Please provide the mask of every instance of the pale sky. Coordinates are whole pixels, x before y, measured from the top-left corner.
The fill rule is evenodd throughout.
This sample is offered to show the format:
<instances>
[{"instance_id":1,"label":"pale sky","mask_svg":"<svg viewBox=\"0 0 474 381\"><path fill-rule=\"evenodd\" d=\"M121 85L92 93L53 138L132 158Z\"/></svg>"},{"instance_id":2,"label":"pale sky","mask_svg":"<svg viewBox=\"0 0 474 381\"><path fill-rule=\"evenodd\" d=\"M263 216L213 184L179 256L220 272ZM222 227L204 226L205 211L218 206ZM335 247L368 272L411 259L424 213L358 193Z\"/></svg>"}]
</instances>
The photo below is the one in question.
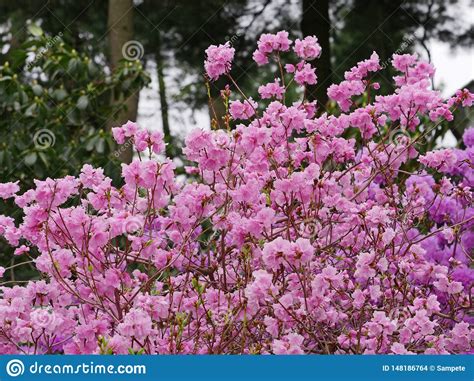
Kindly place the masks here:
<instances>
[{"instance_id":1,"label":"pale sky","mask_svg":"<svg viewBox=\"0 0 474 381\"><path fill-rule=\"evenodd\" d=\"M469 82L474 79L474 49L472 48L453 49L447 44L436 42L432 42L429 46L432 58L432 62L436 68L435 79L435 86L442 89L443 95L448 96L452 95L456 90L464 86Z\"/></svg>"}]
</instances>

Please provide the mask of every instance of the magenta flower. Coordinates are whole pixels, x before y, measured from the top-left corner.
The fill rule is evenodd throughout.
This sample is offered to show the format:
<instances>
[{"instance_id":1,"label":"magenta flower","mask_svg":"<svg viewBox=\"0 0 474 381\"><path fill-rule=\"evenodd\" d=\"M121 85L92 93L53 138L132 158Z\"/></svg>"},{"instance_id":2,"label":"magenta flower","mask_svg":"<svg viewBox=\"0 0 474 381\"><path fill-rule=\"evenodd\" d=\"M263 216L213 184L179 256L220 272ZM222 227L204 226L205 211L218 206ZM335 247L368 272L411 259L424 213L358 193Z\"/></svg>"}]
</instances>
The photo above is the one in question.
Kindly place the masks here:
<instances>
[{"instance_id":1,"label":"magenta flower","mask_svg":"<svg viewBox=\"0 0 474 381\"><path fill-rule=\"evenodd\" d=\"M221 75L226 74L230 71L235 52L235 49L231 47L229 42L225 43L227 44L217 46L211 45L206 51L206 59L204 63L205 69L207 74L211 80L217 80Z\"/></svg>"}]
</instances>

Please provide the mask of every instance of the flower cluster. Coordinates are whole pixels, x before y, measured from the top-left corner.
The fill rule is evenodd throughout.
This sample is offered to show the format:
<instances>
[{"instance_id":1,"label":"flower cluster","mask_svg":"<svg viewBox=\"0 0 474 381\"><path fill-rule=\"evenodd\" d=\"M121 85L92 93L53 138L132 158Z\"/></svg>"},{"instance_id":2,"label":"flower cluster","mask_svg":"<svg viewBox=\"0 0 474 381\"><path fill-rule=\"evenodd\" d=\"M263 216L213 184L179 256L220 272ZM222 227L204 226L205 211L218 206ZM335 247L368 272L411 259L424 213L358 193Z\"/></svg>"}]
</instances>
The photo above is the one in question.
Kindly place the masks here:
<instances>
[{"instance_id":1,"label":"flower cluster","mask_svg":"<svg viewBox=\"0 0 474 381\"><path fill-rule=\"evenodd\" d=\"M330 87L329 95L339 102L343 112L318 115L315 104L303 99L288 106L284 102L287 82L297 87L314 82L306 61L320 55L315 37L295 42L295 52L288 52L291 43L286 32L261 37L255 59L263 65L275 51L296 59L276 82L260 87L261 103L246 97L229 103L233 130L195 130L188 135L184 153L194 166L186 168L192 179L177 176L171 160L155 160L152 154L164 152L162 134L144 132L132 121L112 131L117 143L132 142L138 152L149 151L122 168L123 186L114 186L102 169L86 165L79 176L36 181L36 187L21 194L17 184L0 184L0 197L11 198L23 211L23 219L18 225L12 217L0 216L0 234L26 258L32 258L42 278L20 286L0 287L0 353L124 354L129 353L171 354L182 353L208 354L213 353L278 354L471 353L474 341L471 312L474 275L471 265L474 245L473 168L474 160L473 129L464 134L466 149L439 150L419 155L416 137L393 142L390 134L402 127L425 136L442 121L451 119L455 108L472 105L473 96L465 89L446 101L428 85L434 69L413 56L394 56L393 65L403 74L395 78L395 93L367 99L367 105L356 109L351 99L369 87L368 74L380 69L376 54L347 73L344 83ZM226 45L207 49L206 69L212 80L229 73L234 50ZM9 268L0 268L0 277L8 276Z\"/></svg>"},{"instance_id":2,"label":"flower cluster","mask_svg":"<svg viewBox=\"0 0 474 381\"><path fill-rule=\"evenodd\" d=\"M336 101L343 111L348 111L352 104L351 97L355 95L360 95L364 93L369 83L365 78L369 72L376 72L381 69L378 55L374 52L370 58L361 62L355 67L345 73L345 80L339 84L333 84L328 89L328 96L332 99ZM375 89L378 89L379 85L375 83ZM394 62L396 62L396 56L394 56Z\"/></svg>"},{"instance_id":3,"label":"flower cluster","mask_svg":"<svg viewBox=\"0 0 474 381\"><path fill-rule=\"evenodd\" d=\"M292 42L288 37L288 32L284 31L281 31L275 34L262 34L257 44L258 48L253 54L253 58L258 65L263 65L269 63L269 55L273 53L284 52L288 51Z\"/></svg>"},{"instance_id":4,"label":"flower cluster","mask_svg":"<svg viewBox=\"0 0 474 381\"><path fill-rule=\"evenodd\" d=\"M211 80L217 80L220 76L229 72L233 58L235 53L235 49L231 47L229 42L225 43L227 44L216 46L212 45L206 50L206 54L207 58L204 64L206 71Z\"/></svg>"}]
</instances>

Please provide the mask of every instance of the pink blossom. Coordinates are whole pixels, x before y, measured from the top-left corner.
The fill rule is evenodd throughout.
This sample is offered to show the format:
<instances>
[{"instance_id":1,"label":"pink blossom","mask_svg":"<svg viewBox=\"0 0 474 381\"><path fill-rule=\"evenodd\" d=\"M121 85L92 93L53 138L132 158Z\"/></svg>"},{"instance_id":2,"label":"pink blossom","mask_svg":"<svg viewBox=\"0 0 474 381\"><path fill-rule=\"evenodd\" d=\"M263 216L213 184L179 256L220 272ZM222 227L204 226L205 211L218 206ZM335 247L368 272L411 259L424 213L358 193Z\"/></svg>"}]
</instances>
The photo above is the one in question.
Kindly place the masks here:
<instances>
[{"instance_id":1,"label":"pink blossom","mask_svg":"<svg viewBox=\"0 0 474 381\"><path fill-rule=\"evenodd\" d=\"M309 61L319 57L321 52L321 48L318 43L318 39L314 36L306 36L303 40L297 39L295 41L294 51L301 59Z\"/></svg>"},{"instance_id":2,"label":"pink blossom","mask_svg":"<svg viewBox=\"0 0 474 381\"><path fill-rule=\"evenodd\" d=\"M29 247L25 245L22 245L15 249L14 254L15 255L21 255L30 251L30 249Z\"/></svg>"},{"instance_id":3,"label":"pink blossom","mask_svg":"<svg viewBox=\"0 0 474 381\"><path fill-rule=\"evenodd\" d=\"M217 80L221 75L226 74L230 71L232 62L234 58L235 49L231 47L228 41L225 45L211 45L206 51L206 59L204 64L207 75L213 80Z\"/></svg>"},{"instance_id":4,"label":"pink blossom","mask_svg":"<svg viewBox=\"0 0 474 381\"><path fill-rule=\"evenodd\" d=\"M18 185L18 181L16 182L0 183L0 198L5 199L13 197L20 189Z\"/></svg>"},{"instance_id":5,"label":"pink blossom","mask_svg":"<svg viewBox=\"0 0 474 381\"><path fill-rule=\"evenodd\" d=\"M149 316L143 311L139 309L131 309L125 316L123 322L118 325L117 329L120 333L122 335L126 337L133 337L139 340L143 339L150 335L152 331L152 322Z\"/></svg>"},{"instance_id":6,"label":"pink blossom","mask_svg":"<svg viewBox=\"0 0 474 381\"><path fill-rule=\"evenodd\" d=\"M274 81L265 85L261 85L258 89L258 91L262 99L269 99L273 97L280 100L283 98L283 93L284 95L285 90L280 84L279 78Z\"/></svg>"},{"instance_id":7,"label":"pink blossom","mask_svg":"<svg viewBox=\"0 0 474 381\"><path fill-rule=\"evenodd\" d=\"M273 346L273 350L274 354L293 354L291 355L300 354L304 354L302 347L304 338L300 334L291 333L287 335L281 340L274 340Z\"/></svg>"},{"instance_id":8,"label":"pink blossom","mask_svg":"<svg viewBox=\"0 0 474 381\"><path fill-rule=\"evenodd\" d=\"M250 98L247 100L242 101L244 102L238 101L231 101L229 111L233 119L248 119L255 115L255 110L258 104Z\"/></svg>"},{"instance_id":9,"label":"pink blossom","mask_svg":"<svg viewBox=\"0 0 474 381\"><path fill-rule=\"evenodd\" d=\"M312 66L308 63L303 63L305 64L299 64L297 67L295 74L295 80L298 84L302 86L307 85L313 85L317 83L317 77L315 71L315 69L311 67Z\"/></svg>"},{"instance_id":10,"label":"pink blossom","mask_svg":"<svg viewBox=\"0 0 474 381\"><path fill-rule=\"evenodd\" d=\"M268 57L271 53L280 51L283 52L288 51L290 46L292 42L288 37L289 33L285 31L281 31L274 34L262 34L259 39L257 44L258 48L253 54L253 58L258 65L263 65L269 62Z\"/></svg>"},{"instance_id":11,"label":"pink blossom","mask_svg":"<svg viewBox=\"0 0 474 381\"><path fill-rule=\"evenodd\" d=\"M343 111L317 113L316 103L307 101L300 87L316 82L315 72L306 61L319 54L314 38L298 39L292 54L287 32L261 36L255 55L261 64L275 58L285 69L284 78L256 86L263 101L231 101L225 117L230 129L194 129L187 134L183 150L186 175L181 170L182 161L161 157L165 149L163 133L143 130L130 121L112 131L115 140L143 153L131 162L122 164L121 180L107 178L104 169L85 164L78 175L55 179L34 180L34 186L20 195L17 183L0 185L2 196L14 198L19 214L0 217L0 234L15 254L27 256L36 270L35 279L15 286L5 279L0 290L0 353L142 354L304 354L452 354L473 352L474 332L470 327L469 308L474 274L468 254L474 249L473 158L470 129L464 135L466 148L431 150L412 139L431 127L430 118L455 119L454 109L471 105L474 96L463 89L447 100L429 84L435 68L413 56L395 56L394 93L374 96L371 74L380 69L376 53L347 72L344 81L328 90ZM234 52L229 45L210 48L206 63L216 78L228 73ZM292 104L284 103L286 91L292 91ZM225 100L231 99L228 88L223 93ZM10 268L0 267L0 278ZM268 78L267 72L256 78Z\"/></svg>"},{"instance_id":12,"label":"pink blossom","mask_svg":"<svg viewBox=\"0 0 474 381\"><path fill-rule=\"evenodd\" d=\"M463 141L467 148L468 147L473 147L474 145L474 127L470 127L464 131L463 137Z\"/></svg>"}]
</instances>

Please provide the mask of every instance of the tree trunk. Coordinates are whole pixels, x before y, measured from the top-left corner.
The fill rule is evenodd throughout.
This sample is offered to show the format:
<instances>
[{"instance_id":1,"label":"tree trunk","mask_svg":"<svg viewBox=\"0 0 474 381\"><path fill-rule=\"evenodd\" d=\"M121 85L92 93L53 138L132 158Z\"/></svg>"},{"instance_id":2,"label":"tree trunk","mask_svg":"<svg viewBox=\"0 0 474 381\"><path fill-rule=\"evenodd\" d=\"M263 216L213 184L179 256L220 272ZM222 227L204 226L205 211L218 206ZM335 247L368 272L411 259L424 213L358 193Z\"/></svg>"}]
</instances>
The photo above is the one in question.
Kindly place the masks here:
<instances>
[{"instance_id":1,"label":"tree trunk","mask_svg":"<svg viewBox=\"0 0 474 381\"><path fill-rule=\"evenodd\" d=\"M302 0L303 10L301 24L301 28L303 36L315 35L318 39L319 44L321 45L322 51L321 56L312 62L316 70L318 81L316 85L307 87L306 92L307 99L311 100L317 100L320 110L324 111L328 100L327 89L331 83L331 79L330 40L330 28L331 28L329 16L329 0Z\"/></svg>"},{"instance_id":2,"label":"tree trunk","mask_svg":"<svg viewBox=\"0 0 474 381\"><path fill-rule=\"evenodd\" d=\"M113 70L116 67L120 60L124 58L122 54L122 48L125 43L133 39L133 16L134 12L133 5L133 0L109 0L108 7L108 31L110 54L110 63ZM111 102L122 103L126 106L126 110L113 117L108 126L110 128L124 123L129 120L136 121L137 116L139 95L138 92L129 97L125 100L119 99L113 99ZM124 144L118 152L118 156L121 161L125 163L131 163L133 156L132 144Z\"/></svg>"},{"instance_id":3,"label":"tree trunk","mask_svg":"<svg viewBox=\"0 0 474 381\"><path fill-rule=\"evenodd\" d=\"M167 143L166 148L166 153L167 157L172 158L174 157L173 140L170 129L169 120L169 108L166 93L166 87L163 69L164 65L164 60L162 54L161 40L158 34L158 39L157 50L155 54L155 59L157 67L157 72L159 91L160 104L164 138L165 143ZM160 33L159 31L156 33Z\"/></svg>"}]
</instances>

